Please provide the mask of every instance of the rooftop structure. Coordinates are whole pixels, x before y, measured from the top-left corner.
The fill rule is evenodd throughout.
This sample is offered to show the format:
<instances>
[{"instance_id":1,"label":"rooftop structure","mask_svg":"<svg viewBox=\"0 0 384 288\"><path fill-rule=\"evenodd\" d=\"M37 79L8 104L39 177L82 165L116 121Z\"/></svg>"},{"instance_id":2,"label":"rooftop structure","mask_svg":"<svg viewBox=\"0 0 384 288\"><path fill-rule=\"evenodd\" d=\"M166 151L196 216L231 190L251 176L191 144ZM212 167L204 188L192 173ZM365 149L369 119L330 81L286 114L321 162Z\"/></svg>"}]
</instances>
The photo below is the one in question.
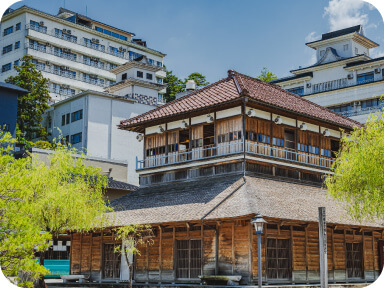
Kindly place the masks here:
<instances>
[{"instance_id":1,"label":"rooftop structure","mask_svg":"<svg viewBox=\"0 0 384 288\"><path fill-rule=\"evenodd\" d=\"M381 110L384 106L383 102L379 99L383 89L384 72L384 57L372 59L370 56L370 49L380 46L366 37L362 25L357 25L351 27L323 34L320 40L306 43L307 46L315 50L317 59L316 63L310 66L289 71L294 75L271 81L285 89L315 103L326 107L338 113L363 123L368 119L369 114Z\"/></svg>"}]
</instances>

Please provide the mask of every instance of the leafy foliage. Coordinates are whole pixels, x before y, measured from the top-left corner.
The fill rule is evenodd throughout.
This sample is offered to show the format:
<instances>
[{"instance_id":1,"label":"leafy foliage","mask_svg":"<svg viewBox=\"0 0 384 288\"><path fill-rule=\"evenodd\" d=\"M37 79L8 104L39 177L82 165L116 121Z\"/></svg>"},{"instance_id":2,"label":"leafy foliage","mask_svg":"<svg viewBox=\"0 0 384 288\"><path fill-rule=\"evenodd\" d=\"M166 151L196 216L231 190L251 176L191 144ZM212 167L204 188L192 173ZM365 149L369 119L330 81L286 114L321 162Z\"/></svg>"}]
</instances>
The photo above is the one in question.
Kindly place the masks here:
<instances>
[{"instance_id":1,"label":"leafy foliage","mask_svg":"<svg viewBox=\"0 0 384 288\"><path fill-rule=\"evenodd\" d=\"M47 141L39 140L40 141L36 141L33 145L35 148L39 148L49 150L53 150L55 149L54 145L51 145L53 144Z\"/></svg>"},{"instance_id":2,"label":"leafy foliage","mask_svg":"<svg viewBox=\"0 0 384 288\"><path fill-rule=\"evenodd\" d=\"M325 184L329 192L336 200L344 202L347 204L349 214L356 220L377 218L384 219L384 118L384 114L376 114L368 120L365 128L355 128L353 132L348 136L343 137L341 143L342 148L337 155L336 162L334 166L334 175L326 178Z\"/></svg>"},{"instance_id":3,"label":"leafy foliage","mask_svg":"<svg viewBox=\"0 0 384 288\"><path fill-rule=\"evenodd\" d=\"M44 252L48 246L48 241L54 236L69 230L74 230L80 232L88 231L105 226L106 221L105 213L111 211L104 201L103 187L107 186L107 178L99 174L100 169L85 166L83 157L73 158L70 154L81 153L74 149L70 149L59 142L55 143L56 151L43 161L34 154L27 158L14 159L10 152L13 148L9 144L15 141L9 134L0 133L0 145L1 149L0 158L0 240L0 262L3 272L7 276L15 276L21 271L28 276L25 281L36 279L48 271L42 266L38 265L34 258L34 250ZM20 286L31 284L31 282L25 283L17 276L16 280ZM42 235L41 231L46 231Z\"/></svg>"},{"instance_id":4,"label":"leafy foliage","mask_svg":"<svg viewBox=\"0 0 384 288\"><path fill-rule=\"evenodd\" d=\"M193 72L195 73L191 73L184 81L184 83L185 85L188 80L194 80L196 84L196 89L199 89L204 87L210 84L210 83L206 81L206 77L201 74L197 72Z\"/></svg>"},{"instance_id":5,"label":"leafy foliage","mask_svg":"<svg viewBox=\"0 0 384 288\"><path fill-rule=\"evenodd\" d=\"M46 139L47 133L45 129L41 124L43 119L42 116L48 107L48 103L50 99L48 88L48 79L44 78L39 70L37 70L32 62L32 56L26 55L21 58L20 67L15 66L18 75L9 77L5 80L7 83L14 84L31 92L27 94L18 97L18 113L17 126L21 133L27 141L31 141L34 137Z\"/></svg>"},{"instance_id":6,"label":"leafy foliage","mask_svg":"<svg viewBox=\"0 0 384 288\"><path fill-rule=\"evenodd\" d=\"M197 72L191 73L188 77L184 79L184 81L174 75L172 71L168 71L165 66L164 66L166 70L166 76L164 79L164 84L167 84L166 93L163 95L167 103L176 99L176 94L185 91L186 86L186 82L189 80L194 80L196 84L196 89L199 89L208 85L210 83L206 81L206 77L201 74Z\"/></svg>"},{"instance_id":7,"label":"leafy foliage","mask_svg":"<svg viewBox=\"0 0 384 288\"><path fill-rule=\"evenodd\" d=\"M271 72L265 67L261 70L261 74L258 76L256 78L262 81L264 81L266 82L274 80L278 78L276 75Z\"/></svg>"},{"instance_id":8,"label":"leafy foliage","mask_svg":"<svg viewBox=\"0 0 384 288\"><path fill-rule=\"evenodd\" d=\"M120 246L116 246L115 251L121 254L125 259L127 263L129 268L130 282L130 287L132 287L133 263L134 262L129 260L132 259L134 254L140 255L139 246L148 244L151 245L153 244L153 231L150 225L144 225L136 224L132 225L121 227L115 229L115 236L116 240L120 240L123 244Z\"/></svg>"}]
</instances>

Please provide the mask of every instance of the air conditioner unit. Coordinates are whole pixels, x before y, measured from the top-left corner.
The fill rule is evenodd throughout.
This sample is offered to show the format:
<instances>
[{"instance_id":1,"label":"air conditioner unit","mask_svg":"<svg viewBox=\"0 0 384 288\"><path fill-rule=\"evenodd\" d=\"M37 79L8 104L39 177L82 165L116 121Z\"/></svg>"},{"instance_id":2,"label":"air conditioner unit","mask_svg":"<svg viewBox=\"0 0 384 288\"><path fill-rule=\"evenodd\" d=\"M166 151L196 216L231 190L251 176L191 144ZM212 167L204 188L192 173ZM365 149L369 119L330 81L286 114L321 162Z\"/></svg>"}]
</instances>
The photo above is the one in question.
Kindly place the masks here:
<instances>
[{"instance_id":1,"label":"air conditioner unit","mask_svg":"<svg viewBox=\"0 0 384 288\"><path fill-rule=\"evenodd\" d=\"M374 72L377 74L379 74L381 71L381 69L379 68L375 68Z\"/></svg>"},{"instance_id":2,"label":"air conditioner unit","mask_svg":"<svg viewBox=\"0 0 384 288\"><path fill-rule=\"evenodd\" d=\"M274 120L275 124L279 125L283 123L283 119L279 116L277 116Z\"/></svg>"},{"instance_id":3,"label":"air conditioner unit","mask_svg":"<svg viewBox=\"0 0 384 288\"><path fill-rule=\"evenodd\" d=\"M144 135L142 134L138 134L136 137L136 139L140 142L144 140Z\"/></svg>"},{"instance_id":4,"label":"air conditioner unit","mask_svg":"<svg viewBox=\"0 0 384 288\"><path fill-rule=\"evenodd\" d=\"M351 73L347 75L348 80L349 79L353 79L354 77L353 73Z\"/></svg>"},{"instance_id":5,"label":"air conditioner unit","mask_svg":"<svg viewBox=\"0 0 384 288\"><path fill-rule=\"evenodd\" d=\"M250 117L256 117L256 113L257 114L255 110L251 109L247 112L247 115Z\"/></svg>"},{"instance_id":6,"label":"air conditioner unit","mask_svg":"<svg viewBox=\"0 0 384 288\"><path fill-rule=\"evenodd\" d=\"M44 26L44 22L42 21L40 21L39 24L39 26Z\"/></svg>"},{"instance_id":7,"label":"air conditioner unit","mask_svg":"<svg viewBox=\"0 0 384 288\"><path fill-rule=\"evenodd\" d=\"M46 42L46 46L48 47L52 45L48 42Z\"/></svg>"},{"instance_id":8,"label":"air conditioner unit","mask_svg":"<svg viewBox=\"0 0 384 288\"><path fill-rule=\"evenodd\" d=\"M306 86L307 88L311 88L311 83L307 83Z\"/></svg>"},{"instance_id":9,"label":"air conditioner unit","mask_svg":"<svg viewBox=\"0 0 384 288\"><path fill-rule=\"evenodd\" d=\"M307 125L304 123L303 123L299 126L300 130L305 131L307 130Z\"/></svg>"},{"instance_id":10,"label":"air conditioner unit","mask_svg":"<svg viewBox=\"0 0 384 288\"><path fill-rule=\"evenodd\" d=\"M119 51L122 51L123 49L122 45L120 48L119 46Z\"/></svg>"},{"instance_id":11,"label":"air conditioner unit","mask_svg":"<svg viewBox=\"0 0 384 288\"><path fill-rule=\"evenodd\" d=\"M46 61L46 65L49 66L52 64L48 61Z\"/></svg>"},{"instance_id":12,"label":"air conditioner unit","mask_svg":"<svg viewBox=\"0 0 384 288\"><path fill-rule=\"evenodd\" d=\"M69 85L61 85L62 88L66 89L70 87Z\"/></svg>"},{"instance_id":13,"label":"air conditioner unit","mask_svg":"<svg viewBox=\"0 0 384 288\"><path fill-rule=\"evenodd\" d=\"M93 38L92 37L91 42L96 42L97 39Z\"/></svg>"},{"instance_id":14,"label":"air conditioner unit","mask_svg":"<svg viewBox=\"0 0 384 288\"><path fill-rule=\"evenodd\" d=\"M212 123L214 121L214 117L210 115L207 115L206 123Z\"/></svg>"},{"instance_id":15,"label":"air conditioner unit","mask_svg":"<svg viewBox=\"0 0 384 288\"><path fill-rule=\"evenodd\" d=\"M67 30L67 33L70 34L71 34L71 30Z\"/></svg>"},{"instance_id":16,"label":"air conditioner unit","mask_svg":"<svg viewBox=\"0 0 384 288\"><path fill-rule=\"evenodd\" d=\"M123 50L122 48L122 52L126 52L128 50L124 48Z\"/></svg>"},{"instance_id":17,"label":"air conditioner unit","mask_svg":"<svg viewBox=\"0 0 384 288\"><path fill-rule=\"evenodd\" d=\"M94 42L99 43L99 39L95 39L97 40Z\"/></svg>"},{"instance_id":18,"label":"air conditioner unit","mask_svg":"<svg viewBox=\"0 0 384 288\"><path fill-rule=\"evenodd\" d=\"M63 32L66 33L67 33L67 29L63 29Z\"/></svg>"},{"instance_id":19,"label":"air conditioner unit","mask_svg":"<svg viewBox=\"0 0 384 288\"><path fill-rule=\"evenodd\" d=\"M329 137L330 135L330 131L327 129L325 129L322 134L326 137Z\"/></svg>"}]
</instances>

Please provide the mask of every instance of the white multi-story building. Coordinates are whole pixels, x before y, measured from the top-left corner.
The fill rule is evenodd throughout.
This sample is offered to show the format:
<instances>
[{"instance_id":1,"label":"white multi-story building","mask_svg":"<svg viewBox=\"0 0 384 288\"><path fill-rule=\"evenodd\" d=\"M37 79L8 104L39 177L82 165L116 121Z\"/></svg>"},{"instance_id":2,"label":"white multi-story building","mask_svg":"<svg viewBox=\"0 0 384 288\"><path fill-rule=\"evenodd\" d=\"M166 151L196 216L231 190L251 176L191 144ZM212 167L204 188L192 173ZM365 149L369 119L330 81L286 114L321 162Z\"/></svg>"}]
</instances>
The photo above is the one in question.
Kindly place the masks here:
<instances>
[{"instance_id":1,"label":"white multi-story building","mask_svg":"<svg viewBox=\"0 0 384 288\"><path fill-rule=\"evenodd\" d=\"M133 117L158 107L158 100L156 96L157 91L165 86L156 82L155 75L160 69L152 65L147 58L143 56L111 70L118 82L107 88L105 92L88 90L54 103L47 112L44 123L52 138L57 139L61 136L76 149L83 150L87 155L100 158L124 161L128 161L128 183L138 185L139 179L136 173L136 156L141 155L143 150L143 143L138 142L136 133L123 131L118 129L121 120Z\"/></svg>"},{"instance_id":2,"label":"white multi-story building","mask_svg":"<svg viewBox=\"0 0 384 288\"><path fill-rule=\"evenodd\" d=\"M384 101L379 100L384 93L384 57L371 59L370 55L370 49L380 46L366 37L362 25L358 25L344 29L323 34L321 39L305 44L316 51L317 62L311 66L290 71L290 72L295 75L278 79L271 82L276 84L287 90L315 103L326 107L345 116L349 117L360 122L365 123L372 112L375 112L384 107Z\"/></svg>"},{"instance_id":3,"label":"white multi-story building","mask_svg":"<svg viewBox=\"0 0 384 288\"><path fill-rule=\"evenodd\" d=\"M159 104L164 103L162 95L165 91L164 86L154 84L150 87L146 84L143 89L138 88L142 84L149 81L158 84L162 84L163 79L166 75L163 66L163 58L165 54L147 47L146 42L139 39L133 39L135 34L116 28L63 8L60 9L57 15L53 15L28 7L24 6L14 10L9 9L2 18L1 27L0 45L2 54L0 60L0 66L1 70L0 81L4 81L8 77L16 73L14 66L24 54L31 55L37 68L42 71L44 77L48 78L52 102L56 102L87 90L103 92L107 87L116 83L116 74L110 71L118 66L134 60L140 60L144 58L147 65L135 70L136 74L130 73L129 77L139 79L131 84L132 88L130 93L139 94L148 97L155 97Z\"/></svg>"}]
</instances>

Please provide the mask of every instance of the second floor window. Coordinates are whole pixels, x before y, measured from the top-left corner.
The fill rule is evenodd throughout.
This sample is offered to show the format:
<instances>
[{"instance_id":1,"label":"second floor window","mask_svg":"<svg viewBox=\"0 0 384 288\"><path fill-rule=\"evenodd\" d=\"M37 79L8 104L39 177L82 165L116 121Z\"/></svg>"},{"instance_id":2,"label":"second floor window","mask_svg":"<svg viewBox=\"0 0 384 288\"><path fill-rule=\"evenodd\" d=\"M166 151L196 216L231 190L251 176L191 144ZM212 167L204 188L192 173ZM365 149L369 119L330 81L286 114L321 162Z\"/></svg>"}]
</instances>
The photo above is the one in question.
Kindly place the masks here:
<instances>
[{"instance_id":1,"label":"second floor window","mask_svg":"<svg viewBox=\"0 0 384 288\"><path fill-rule=\"evenodd\" d=\"M44 27L42 22L38 22L31 20L30 21L30 28L37 31L44 33L48 32L47 31L47 27L45 25Z\"/></svg>"},{"instance_id":2,"label":"second floor window","mask_svg":"<svg viewBox=\"0 0 384 288\"><path fill-rule=\"evenodd\" d=\"M5 72L11 70L11 63L9 63L2 66L2 72Z\"/></svg>"},{"instance_id":3,"label":"second floor window","mask_svg":"<svg viewBox=\"0 0 384 288\"><path fill-rule=\"evenodd\" d=\"M299 86L301 87L298 87L287 89L287 91L297 95L300 96L304 95L304 86Z\"/></svg>"},{"instance_id":4,"label":"second floor window","mask_svg":"<svg viewBox=\"0 0 384 288\"><path fill-rule=\"evenodd\" d=\"M358 74L357 77L357 84L361 84L373 82L374 80L374 73L373 71L371 72L362 74Z\"/></svg>"},{"instance_id":5,"label":"second floor window","mask_svg":"<svg viewBox=\"0 0 384 288\"><path fill-rule=\"evenodd\" d=\"M137 71L137 77L139 78L143 78L143 72L141 71Z\"/></svg>"},{"instance_id":6,"label":"second floor window","mask_svg":"<svg viewBox=\"0 0 384 288\"><path fill-rule=\"evenodd\" d=\"M20 47L20 41L16 41L18 42L15 42L15 49L19 49Z\"/></svg>"},{"instance_id":7,"label":"second floor window","mask_svg":"<svg viewBox=\"0 0 384 288\"><path fill-rule=\"evenodd\" d=\"M3 35L4 36L6 36L12 33L13 33L13 26L9 27L5 29L4 28Z\"/></svg>"},{"instance_id":8,"label":"second floor window","mask_svg":"<svg viewBox=\"0 0 384 288\"><path fill-rule=\"evenodd\" d=\"M65 32L62 30L55 28L55 37L68 41L72 42L77 43L77 37L72 35L67 32Z\"/></svg>"},{"instance_id":9,"label":"second floor window","mask_svg":"<svg viewBox=\"0 0 384 288\"><path fill-rule=\"evenodd\" d=\"M148 80L152 80L153 79L153 75L150 73L146 73L146 79Z\"/></svg>"},{"instance_id":10,"label":"second floor window","mask_svg":"<svg viewBox=\"0 0 384 288\"><path fill-rule=\"evenodd\" d=\"M19 23L21 22L17 23L15 27L16 27L16 31L21 30L21 23Z\"/></svg>"},{"instance_id":11,"label":"second floor window","mask_svg":"<svg viewBox=\"0 0 384 288\"><path fill-rule=\"evenodd\" d=\"M73 122L83 119L83 110L81 110L83 109L79 110L75 112L74 111L71 115L71 122Z\"/></svg>"},{"instance_id":12,"label":"second floor window","mask_svg":"<svg viewBox=\"0 0 384 288\"><path fill-rule=\"evenodd\" d=\"M12 51L13 47L13 46L11 43L10 45L3 47L3 51L2 54L5 54Z\"/></svg>"},{"instance_id":13,"label":"second floor window","mask_svg":"<svg viewBox=\"0 0 384 288\"><path fill-rule=\"evenodd\" d=\"M127 73L123 73L122 76L122 81L127 79Z\"/></svg>"}]
</instances>

